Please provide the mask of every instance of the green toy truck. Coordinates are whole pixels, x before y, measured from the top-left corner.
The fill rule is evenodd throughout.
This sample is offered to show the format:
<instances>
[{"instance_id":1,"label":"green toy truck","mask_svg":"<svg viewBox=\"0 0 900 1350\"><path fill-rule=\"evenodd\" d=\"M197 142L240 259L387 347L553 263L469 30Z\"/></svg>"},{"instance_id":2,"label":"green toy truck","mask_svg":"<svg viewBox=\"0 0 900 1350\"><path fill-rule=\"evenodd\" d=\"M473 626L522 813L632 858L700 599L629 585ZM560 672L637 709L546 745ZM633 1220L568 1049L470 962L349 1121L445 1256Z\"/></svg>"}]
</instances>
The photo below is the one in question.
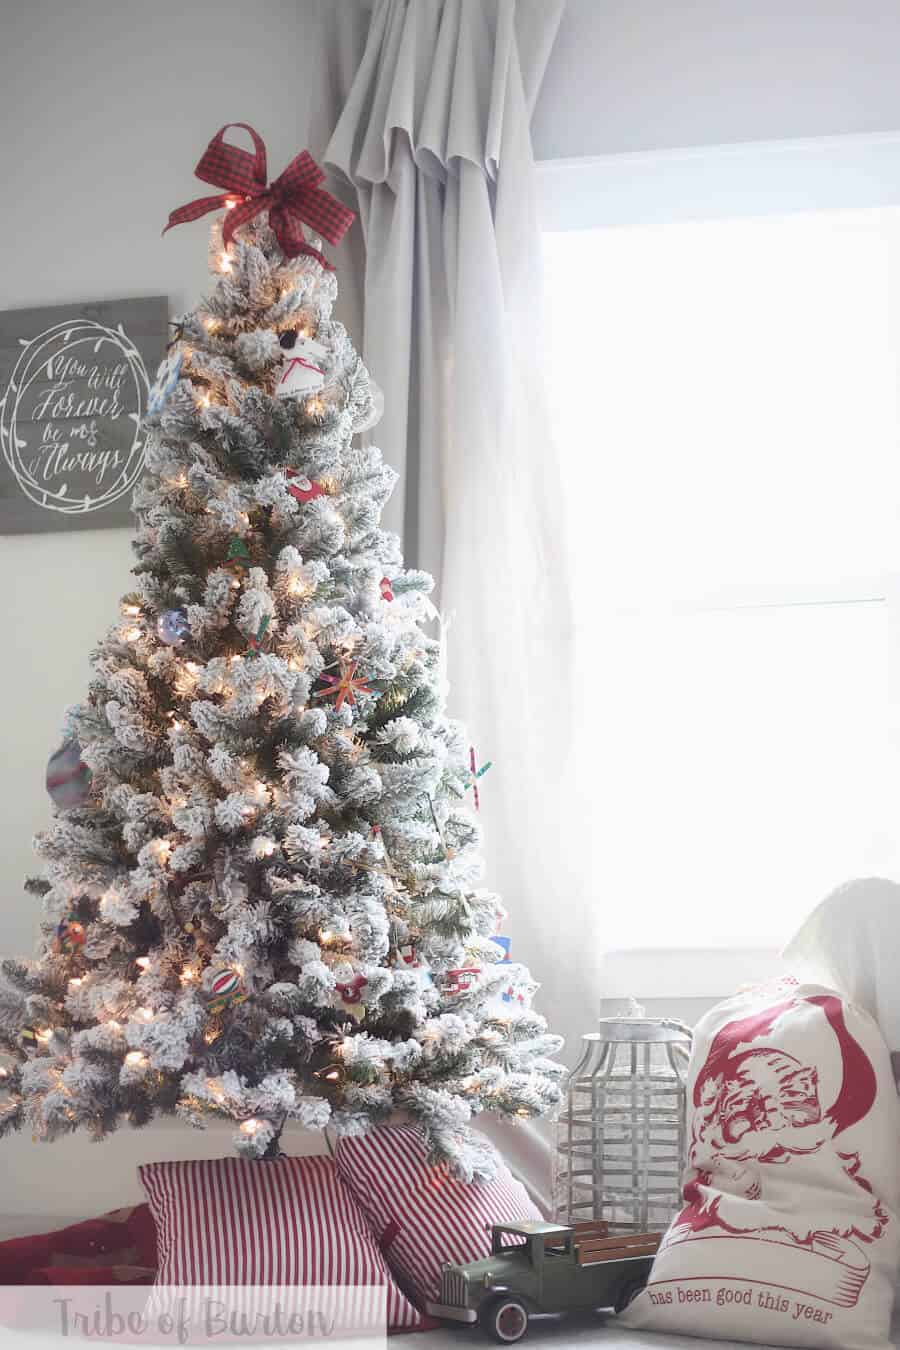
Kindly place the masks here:
<instances>
[{"instance_id":1,"label":"green toy truck","mask_svg":"<svg viewBox=\"0 0 900 1350\"><path fill-rule=\"evenodd\" d=\"M527 1221L492 1227L492 1256L464 1265L444 1265L439 1302L427 1304L430 1315L466 1323L477 1322L500 1344L512 1344L526 1334L530 1314L610 1307L620 1313L646 1284L662 1234L640 1234L609 1237L607 1224L582 1222L571 1227L545 1222Z\"/></svg>"}]
</instances>

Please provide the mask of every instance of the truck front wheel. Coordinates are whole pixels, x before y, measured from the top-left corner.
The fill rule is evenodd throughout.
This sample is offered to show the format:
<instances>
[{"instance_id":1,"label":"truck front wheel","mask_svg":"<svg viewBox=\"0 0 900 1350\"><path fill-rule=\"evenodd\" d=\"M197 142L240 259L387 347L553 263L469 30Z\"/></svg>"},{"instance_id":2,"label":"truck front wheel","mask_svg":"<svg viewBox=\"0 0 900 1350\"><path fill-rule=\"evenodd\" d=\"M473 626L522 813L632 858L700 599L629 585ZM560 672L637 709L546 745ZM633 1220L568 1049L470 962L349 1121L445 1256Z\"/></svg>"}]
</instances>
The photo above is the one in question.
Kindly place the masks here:
<instances>
[{"instance_id":1,"label":"truck front wheel","mask_svg":"<svg viewBox=\"0 0 900 1350\"><path fill-rule=\"evenodd\" d=\"M483 1329L498 1343L508 1345L519 1341L526 1333L528 1326L528 1312L522 1301L513 1296L502 1296L489 1302L479 1310L479 1321Z\"/></svg>"}]
</instances>

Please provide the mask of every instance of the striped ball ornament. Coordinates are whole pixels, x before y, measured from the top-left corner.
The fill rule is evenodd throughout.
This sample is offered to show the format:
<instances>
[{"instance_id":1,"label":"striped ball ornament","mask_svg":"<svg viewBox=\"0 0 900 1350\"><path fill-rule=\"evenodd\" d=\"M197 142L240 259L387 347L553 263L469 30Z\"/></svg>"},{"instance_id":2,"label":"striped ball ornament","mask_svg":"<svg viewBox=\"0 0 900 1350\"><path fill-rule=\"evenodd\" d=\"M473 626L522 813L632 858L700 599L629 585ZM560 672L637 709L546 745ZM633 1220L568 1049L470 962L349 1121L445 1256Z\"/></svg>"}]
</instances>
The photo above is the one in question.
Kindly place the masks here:
<instances>
[{"instance_id":1,"label":"striped ball ornament","mask_svg":"<svg viewBox=\"0 0 900 1350\"><path fill-rule=\"evenodd\" d=\"M208 1011L215 1016L227 1008L238 1006L247 999L247 994L240 974L234 968L225 968L215 973L211 978L208 989L209 996Z\"/></svg>"}]
</instances>

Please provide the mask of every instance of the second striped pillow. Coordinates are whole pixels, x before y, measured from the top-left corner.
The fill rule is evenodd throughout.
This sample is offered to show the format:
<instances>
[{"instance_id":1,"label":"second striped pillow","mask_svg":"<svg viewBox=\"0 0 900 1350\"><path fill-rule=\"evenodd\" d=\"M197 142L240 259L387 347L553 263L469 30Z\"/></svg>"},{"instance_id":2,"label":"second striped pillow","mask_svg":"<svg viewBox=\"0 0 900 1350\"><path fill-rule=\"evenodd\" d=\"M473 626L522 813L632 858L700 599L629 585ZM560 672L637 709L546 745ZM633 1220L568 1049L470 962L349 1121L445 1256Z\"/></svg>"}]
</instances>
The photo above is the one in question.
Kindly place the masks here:
<instances>
[{"instance_id":1,"label":"second striped pillow","mask_svg":"<svg viewBox=\"0 0 900 1350\"><path fill-rule=\"evenodd\" d=\"M337 1142L336 1163L339 1176L345 1181L380 1241L389 1266L421 1308L439 1296L442 1263L465 1263L488 1256L491 1250L490 1225L542 1217L525 1190L501 1162L496 1177L488 1183L465 1183L453 1177L446 1168L429 1165L425 1144L417 1130L407 1126L383 1126L361 1137L344 1137Z\"/></svg>"}]
</instances>

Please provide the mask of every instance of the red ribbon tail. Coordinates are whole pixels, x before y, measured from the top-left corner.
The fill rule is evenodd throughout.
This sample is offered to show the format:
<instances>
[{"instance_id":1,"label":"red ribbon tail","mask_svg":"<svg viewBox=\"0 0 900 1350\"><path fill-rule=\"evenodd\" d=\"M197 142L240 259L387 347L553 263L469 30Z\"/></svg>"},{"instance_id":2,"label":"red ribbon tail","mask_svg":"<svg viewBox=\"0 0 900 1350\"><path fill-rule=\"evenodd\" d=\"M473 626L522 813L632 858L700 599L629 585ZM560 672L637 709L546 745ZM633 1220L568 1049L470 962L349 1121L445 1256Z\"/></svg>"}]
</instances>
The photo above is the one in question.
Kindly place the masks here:
<instances>
[{"instance_id":1,"label":"red ribbon tail","mask_svg":"<svg viewBox=\"0 0 900 1350\"><path fill-rule=\"evenodd\" d=\"M176 225L192 221L211 211L224 208L227 201L233 199L234 193L225 193L198 199L196 199L172 211L162 233Z\"/></svg>"}]
</instances>

